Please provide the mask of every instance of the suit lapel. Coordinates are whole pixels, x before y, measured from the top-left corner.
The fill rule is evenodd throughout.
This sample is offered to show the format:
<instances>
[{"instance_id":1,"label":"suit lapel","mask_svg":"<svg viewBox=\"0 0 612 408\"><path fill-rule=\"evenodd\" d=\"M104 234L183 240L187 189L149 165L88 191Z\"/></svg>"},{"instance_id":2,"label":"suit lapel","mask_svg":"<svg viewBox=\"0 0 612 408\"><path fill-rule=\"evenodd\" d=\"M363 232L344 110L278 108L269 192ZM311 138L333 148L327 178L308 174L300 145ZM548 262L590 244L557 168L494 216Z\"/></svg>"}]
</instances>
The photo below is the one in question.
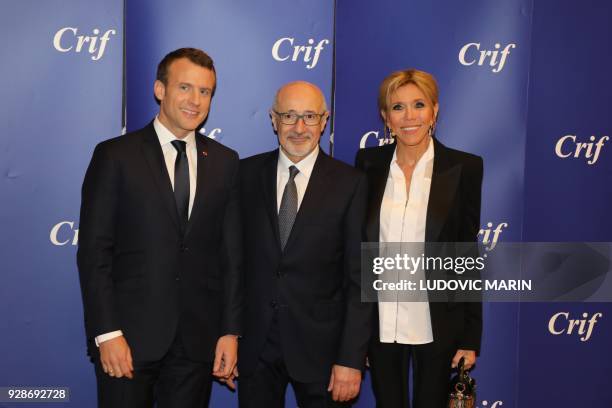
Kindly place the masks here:
<instances>
[{"instance_id":1,"label":"suit lapel","mask_svg":"<svg viewBox=\"0 0 612 408\"><path fill-rule=\"evenodd\" d=\"M269 219L276 243L276 247L280 249L280 236L278 222L277 199L277 173L278 149L271 152L267 158L261 176L261 184L266 212Z\"/></svg>"},{"instance_id":2,"label":"suit lapel","mask_svg":"<svg viewBox=\"0 0 612 408\"><path fill-rule=\"evenodd\" d=\"M163 203L174 223L178 231L180 231L180 226L174 194L164 159L161 147L152 123L150 123L145 130L145 135L143 139L142 148L143 154L148 164L154 183L159 191L159 194Z\"/></svg>"},{"instance_id":3,"label":"suit lapel","mask_svg":"<svg viewBox=\"0 0 612 408\"><path fill-rule=\"evenodd\" d=\"M461 165L458 164L454 165L450 162L448 149L434 138L434 163L428 205L427 212L425 242L435 242L439 241L441 230L447 219L456 194L458 189L461 172Z\"/></svg>"},{"instance_id":4,"label":"suit lapel","mask_svg":"<svg viewBox=\"0 0 612 408\"><path fill-rule=\"evenodd\" d=\"M396 146L396 144L385 145L381 149L381 154L373 164L365 170L369 173L370 193L370 200L368 208L366 231L368 241L375 242L379 241L380 227L380 210L389 172L390 164Z\"/></svg>"},{"instance_id":5,"label":"suit lapel","mask_svg":"<svg viewBox=\"0 0 612 408\"><path fill-rule=\"evenodd\" d=\"M328 169L327 163L329 159L327 155L320 149L314 165L305 193L298 211L285 248L285 252L289 249L293 242L299 234L305 223L309 220L316 218L316 214L317 208L325 195L327 184L330 177L327 177Z\"/></svg>"},{"instance_id":6,"label":"suit lapel","mask_svg":"<svg viewBox=\"0 0 612 408\"><path fill-rule=\"evenodd\" d=\"M210 183L209 178L211 174L209 170L211 167L211 160L215 160L215 157L208 156L208 148L207 137L200 135L196 132L195 136L197 153L197 168L196 187L194 201L192 209L186 229L185 234L187 236L193 225L197 223L197 219L201 215L202 209L206 204L206 198L214 199L211 194L207 193Z\"/></svg>"}]
</instances>

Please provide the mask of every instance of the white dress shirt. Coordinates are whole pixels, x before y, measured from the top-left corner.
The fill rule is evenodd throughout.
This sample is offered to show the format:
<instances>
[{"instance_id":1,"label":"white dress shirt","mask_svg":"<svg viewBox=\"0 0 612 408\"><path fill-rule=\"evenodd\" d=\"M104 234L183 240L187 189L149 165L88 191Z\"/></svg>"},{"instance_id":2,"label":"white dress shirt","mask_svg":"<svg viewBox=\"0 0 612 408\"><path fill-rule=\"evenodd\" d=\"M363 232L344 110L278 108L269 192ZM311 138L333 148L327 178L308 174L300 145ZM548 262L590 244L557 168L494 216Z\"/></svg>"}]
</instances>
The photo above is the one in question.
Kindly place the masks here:
<instances>
[{"instance_id":1,"label":"white dress shirt","mask_svg":"<svg viewBox=\"0 0 612 408\"><path fill-rule=\"evenodd\" d=\"M194 131L190 132L185 138L179 139L160 122L158 117L156 117L153 124L156 133L161 147L173 191L174 189L174 169L176 158L178 153L171 142L175 140L181 140L186 142L186 151L188 160L190 188L188 218L191 214L196 190L197 172L197 150ZM123 335L121 330L115 331L96 336L95 340L96 346L103 342Z\"/></svg>"},{"instance_id":2,"label":"white dress shirt","mask_svg":"<svg viewBox=\"0 0 612 408\"><path fill-rule=\"evenodd\" d=\"M396 243L400 242L413 243L420 243L425 241L425 236L427 212L433 167L434 152L432 139L430 140L428 148L416 165L411 178L409 195L406 194L406 180L403 172L397 163L396 151L394 152L380 210L380 234L379 238L381 243ZM379 302L380 341L386 343L396 343L419 345L433 342L430 310L428 301L396 302ZM418 280L424 279L425 273L421 268L412 276ZM414 255L419 256L422 252L413 255L413 245L410 245L410 256ZM387 293L384 298L388 300Z\"/></svg>"},{"instance_id":3,"label":"white dress shirt","mask_svg":"<svg viewBox=\"0 0 612 408\"><path fill-rule=\"evenodd\" d=\"M159 121L157 116L154 121L154 127L160 143L172 187L174 191L174 173L175 163L177 155L177 151L171 143L173 140L181 140L186 142L186 151L188 159L189 169L190 195L189 200L188 217L191 215L196 191L197 165L197 148L195 138L195 132L191 131L187 136L182 139L178 138L173 134Z\"/></svg>"},{"instance_id":4,"label":"white dress shirt","mask_svg":"<svg viewBox=\"0 0 612 408\"><path fill-rule=\"evenodd\" d=\"M279 156L277 164L277 213L280 209L281 201L287 181L289 180L289 166L296 166L299 172L294 179L296 186L298 197L298 211L302 201L315 163L319 153L319 148L317 145L314 150L297 163L293 163L286 155L280 147L279 150Z\"/></svg>"}]
</instances>

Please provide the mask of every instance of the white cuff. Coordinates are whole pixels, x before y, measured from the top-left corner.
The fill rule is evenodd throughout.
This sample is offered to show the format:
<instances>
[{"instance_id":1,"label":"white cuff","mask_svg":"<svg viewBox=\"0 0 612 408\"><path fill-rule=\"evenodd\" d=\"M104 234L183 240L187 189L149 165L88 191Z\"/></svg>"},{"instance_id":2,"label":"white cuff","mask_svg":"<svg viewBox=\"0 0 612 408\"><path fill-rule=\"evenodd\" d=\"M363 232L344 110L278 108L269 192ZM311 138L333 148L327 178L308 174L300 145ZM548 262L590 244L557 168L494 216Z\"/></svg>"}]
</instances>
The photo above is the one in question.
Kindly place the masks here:
<instances>
[{"instance_id":1,"label":"white cuff","mask_svg":"<svg viewBox=\"0 0 612 408\"><path fill-rule=\"evenodd\" d=\"M122 331L120 330L116 330L118 331L114 331L103 334L95 337L95 343L98 348L101 343L123 335Z\"/></svg>"}]
</instances>

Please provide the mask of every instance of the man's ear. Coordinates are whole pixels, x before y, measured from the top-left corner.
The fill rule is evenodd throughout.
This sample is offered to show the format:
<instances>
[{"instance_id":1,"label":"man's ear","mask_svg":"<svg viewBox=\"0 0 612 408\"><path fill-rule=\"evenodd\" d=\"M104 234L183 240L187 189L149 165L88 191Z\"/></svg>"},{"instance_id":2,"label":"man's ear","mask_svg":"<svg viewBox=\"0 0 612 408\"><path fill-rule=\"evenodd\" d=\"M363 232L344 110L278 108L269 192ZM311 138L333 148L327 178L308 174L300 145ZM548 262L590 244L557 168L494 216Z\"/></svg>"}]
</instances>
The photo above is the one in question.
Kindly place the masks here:
<instances>
[{"instance_id":1,"label":"man's ear","mask_svg":"<svg viewBox=\"0 0 612 408\"><path fill-rule=\"evenodd\" d=\"M324 114L324 116L322 118L320 126L321 126L321 132L322 134L324 130L327 122L329 119L330 114L329 111L326 111Z\"/></svg>"},{"instance_id":2,"label":"man's ear","mask_svg":"<svg viewBox=\"0 0 612 408\"><path fill-rule=\"evenodd\" d=\"M165 86L161 81L157 80L154 83L154 94L156 98L160 101L164 100L165 94Z\"/></svg>"},{"instance_id":3,"label":"man's ear","mask_svg":"<svg viewBox=\"0 0 612 408\"><path fill-rule=\"evenodd\" d=\"M277 117L273 111L271 110L269 111L270 119L271 119L273 128L275 132L278 132L277 125L276 121Z\"/></svg>"}]
</instances>

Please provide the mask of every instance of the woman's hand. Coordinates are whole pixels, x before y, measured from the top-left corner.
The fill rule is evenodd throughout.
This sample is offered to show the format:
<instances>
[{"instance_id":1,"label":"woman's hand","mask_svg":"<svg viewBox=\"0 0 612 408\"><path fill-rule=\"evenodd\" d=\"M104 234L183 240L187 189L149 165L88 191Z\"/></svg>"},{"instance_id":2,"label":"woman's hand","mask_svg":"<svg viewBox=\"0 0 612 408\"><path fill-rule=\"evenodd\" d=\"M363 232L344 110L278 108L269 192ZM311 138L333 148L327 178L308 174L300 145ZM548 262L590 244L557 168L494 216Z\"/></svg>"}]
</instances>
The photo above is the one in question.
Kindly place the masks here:
<instances>
[{"instance_id":1,"label":"woman's hand","mask_svg":"<svg viewBox=\"0 0 612 408\"><path fill-rule=\"evenodd\" d=\"M476 361L476 352L472 350L467 350L459 349L456 353L452 360L451 368L455 368L458 366L459 362L462 357L464 358L464 367L467 371L472 368Z\"/></svg>"}]
</instances>

